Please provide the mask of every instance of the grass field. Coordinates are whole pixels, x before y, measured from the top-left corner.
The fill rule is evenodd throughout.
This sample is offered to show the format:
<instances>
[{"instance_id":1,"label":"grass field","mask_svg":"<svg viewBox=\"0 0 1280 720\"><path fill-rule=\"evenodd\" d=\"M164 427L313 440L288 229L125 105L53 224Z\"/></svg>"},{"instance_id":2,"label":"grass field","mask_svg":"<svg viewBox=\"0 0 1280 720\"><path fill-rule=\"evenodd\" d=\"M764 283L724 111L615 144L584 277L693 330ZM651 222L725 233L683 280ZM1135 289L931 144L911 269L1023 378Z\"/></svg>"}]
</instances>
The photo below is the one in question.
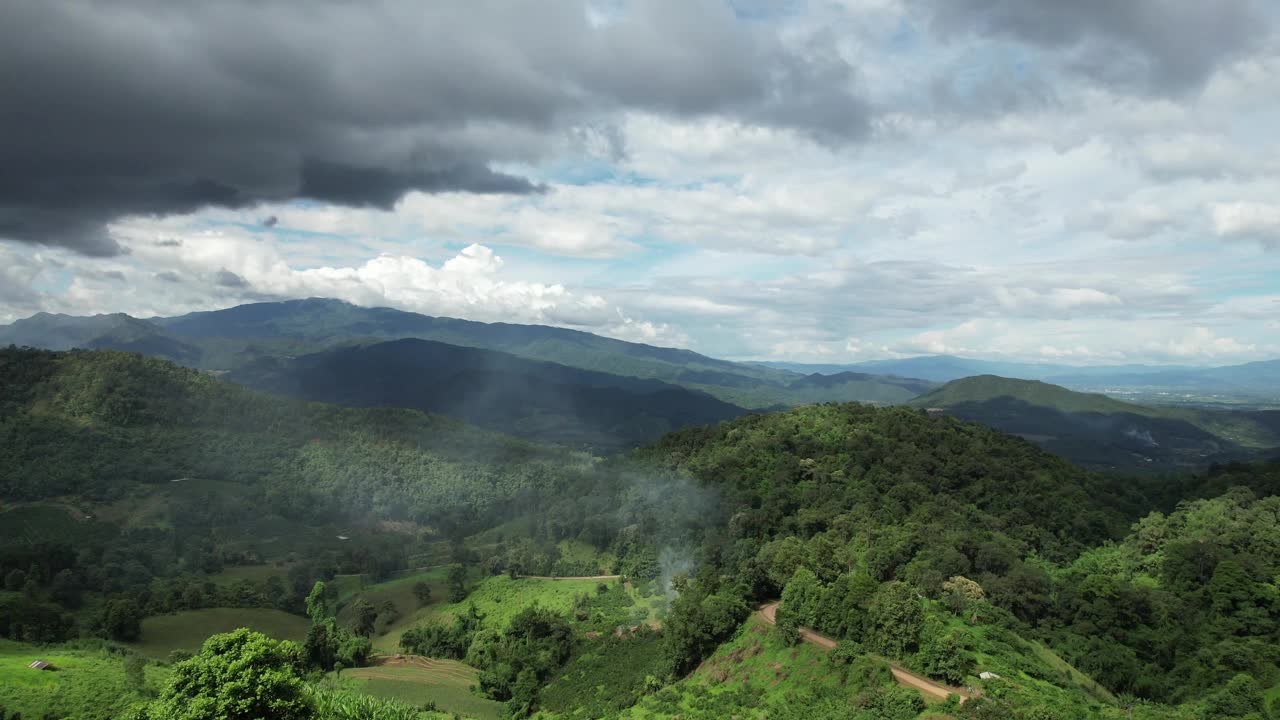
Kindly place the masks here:
<instances>
[{"instance_id":1,"label":"grass field","mask_svg":"<svg viewBox=\"0 0 1280 720\"><path fill-rule=\"evenodd\" d=\"M448 568L440 567L371 585L363 585L359 576L341 576L334 579L339 595L339 609L337 615L339 622L348 623L352 620L351 611L352 603L360 597L379 609L388 600L394 605L401 616L390 625L378 627L373 639L375 652L394 653L399 651L399 640L406 629L432 616L448 595L447 582ZM432 589L431 604L420 608L413 591L413 586L420 581L426 582Z\"/></svg>"},{"instance_id":2,"label":"grass field","mask_svg":"<svg viewBox=\"0 0 1280 720\"><path fill-rule=\"evenodd\" d=\"M124 672L124 656L102 649L74 650L61 648L47 649L0 639L0 707L10 714L21 713L23 717L36 719L45 717L70 718L77 720L105 720L118 717L132 704L145 698L127 683ZM155 690L162 687L168 676L169 668L159 665L148 665L145 670L145 687ZM41 671L30 669L27 664L38 658L54 664L56 671Z\"/></svg>"},{"instance_id":3,"label":"grass field","mask_svg":"<svg viewBox=\"0 0 1280 720\"><path fill-rule=\"evenodd\" d=\"M247 627L275 638L299 641L304 639L309 626L307 619L277 610L270 609L210 608L147 618L142 621L142 638L131 646L139 653L151 658L164 659L174 650L180 649L197 652L209 636L234 630L240 627Z\"/></svg>"},{"instance_id":4,"label":"grass field","mask_svg":"<svg viewBox=\"0 0 1280 720\"><path fill-rule=\"evenodd\" d=\"M390 658L385 664L342 671L342 679L353 685L360 691L376 697L394 699L420 706L433 702L439 710L482 720L497 720L503 716L505 704L481 697L469 689L477 682L477 670L462 663L450 660L428 660L424 658L411 658L398 663Z\"/></svg>"},{"instance_id":5,"label":"grass field","mask_svg":"<svg viewBox=\"0 0 1280 720\"><path fill-rule=\"evenodd\" d=\"M486 579L476 585L467 599L460 603L446 604L434 607L429 615L436 617L452 616L467 609L469 604L474 603L484 618L485 627L505 628L512 617L529 606L535 605L560 612L571 611L575 596L584 593L594 593L599 581L589 580L543 580L522 578L514 580L506 576L495 576Z\"/></svg>"}]
</instances>

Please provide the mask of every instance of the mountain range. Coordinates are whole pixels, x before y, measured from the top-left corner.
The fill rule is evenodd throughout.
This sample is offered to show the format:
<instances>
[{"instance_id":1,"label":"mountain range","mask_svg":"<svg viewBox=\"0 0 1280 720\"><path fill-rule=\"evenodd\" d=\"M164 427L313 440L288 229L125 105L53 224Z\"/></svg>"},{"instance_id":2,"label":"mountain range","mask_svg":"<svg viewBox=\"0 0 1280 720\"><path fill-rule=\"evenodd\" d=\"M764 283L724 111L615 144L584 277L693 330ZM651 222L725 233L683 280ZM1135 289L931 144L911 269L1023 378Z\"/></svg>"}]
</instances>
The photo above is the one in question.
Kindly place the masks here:
<instances>
[{"instance_id":1,"label":"mountain range","mask_svg":"<svg viewBox=\"0 0 1280 720\"><path fill-rule=\"evenodd\" d=\"M852 372L919 378L940 383L980 375L988 375L1029 380L1040 380L1078 389L1101 390L1112 388L1152 388L1213 393L1257 394L1269 398L1280 397L1280 360L1261 361L1220 367L1160 366L1136 364L1088 366L984 360L945 355L934 355L846 364L812 364L781 362L762 362L757 365L803 373L834 374Z\"/></svg>"},{"instance_id":2,"label":"mountain range","mask_svg":"<svg viewBox=\"0 0 1280 720\"><path fill-rule=\"evenodd\" d=\"M59 350L79 347L140 352L217 374L255 389L311 400L366 407L394 405L452 416L483 427L545 442L610 450L633 447L685 426L713 424L752 412L823 402L853 401L932 408L1027 438L1058 454L1091 467L1143 470L1196 466L1248 456L1280 445L1280 411L1211 410L1167 405L1148 406L1075 390L1106 388L1114 385L1275 391L1280 385L1280 360L1219 368L1125 366L1091 367L988 361L949 356L919 357L844 365L731 362L684 350L627 342L562 328L439 318L387 308L365 308L326 298L252 304L179 316L141 319L122 314L77 317L42 313L0 328L0 346L12 344Z\"/></svg>"},{"instance_id":3,"label":"mountain range","mask_svg":"<svg viewBox=\"0 0 1280 720\"><path fill-rule=\"evenodd\" d=\"M310 299L244 305L222 310L146 319L117 314L78 317L42 313L0 328L0 343L57 350L84 348L139 352L220 374L255 388L312 399L365 406L396 405L445 413L484 426L545 441L614 449L643 442L685 425L713 423L749 412L826 401L856 401L884 404L902 403L935 386L927 381L862 373L805 374L712 358L685 350L627 342L556 327L478 322L428 316L387 308L365 308L334 300Z\"/></svg>"}]
</instances>

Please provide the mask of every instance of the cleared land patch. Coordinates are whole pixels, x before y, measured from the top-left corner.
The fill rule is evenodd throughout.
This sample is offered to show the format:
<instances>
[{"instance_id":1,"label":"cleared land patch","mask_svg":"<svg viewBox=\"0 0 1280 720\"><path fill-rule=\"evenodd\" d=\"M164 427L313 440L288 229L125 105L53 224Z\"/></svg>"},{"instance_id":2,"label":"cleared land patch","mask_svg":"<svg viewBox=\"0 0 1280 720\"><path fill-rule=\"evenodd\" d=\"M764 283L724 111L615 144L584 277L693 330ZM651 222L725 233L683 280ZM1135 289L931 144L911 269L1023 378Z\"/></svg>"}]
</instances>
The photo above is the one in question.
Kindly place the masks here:
<instances>
[{"instance_id":1,"label":"cleared land patch","mask_svg":"<svg viewBox=\"0 0 1280 720\"><path fill-rule=\"evenodd\" d=\"M495 576L478 583L467 598L461 602L437 606L432 614L438 617L451 616L466 611L469 604L474 603L477 609L484 617L485 627L505 628L512 617L531 605L535 605L563 613L571 611L575 596L585 593L594 593L599 580L562 580L521 578L514 580L506 576Z\"/></svg>"},{"instance_id":2,"label":"cleared land patch","mask_svg":"<svg viewBox=\"0 0 1280 720\"><path fill-rule=\"evenodd\" d=\"M371 666L342 671L342 679L359 683L362 692L376 697L394 699L420 706L433 702L439 710L484 720L497 720L503 716L506 705L474 694L470 688L478 682L478 670L458 661L404 655L378 656Z\"/></svg>"},{"instance_id":3,"label":"cleared land patch","mask_svg":"<svg viewBox=\"0 0 1280 720\"><path fill-rule=\"evenodd\" d=\"M278 639L300 641L304 639L309 626L307 619L274 609L209 608L147 618L142 621L142 638L130 646L145 656L160 659L165 658L174 650L198 651L208 637L215 634L229 632L241 627L247 627Z\"/></svg>"}]
</instances>

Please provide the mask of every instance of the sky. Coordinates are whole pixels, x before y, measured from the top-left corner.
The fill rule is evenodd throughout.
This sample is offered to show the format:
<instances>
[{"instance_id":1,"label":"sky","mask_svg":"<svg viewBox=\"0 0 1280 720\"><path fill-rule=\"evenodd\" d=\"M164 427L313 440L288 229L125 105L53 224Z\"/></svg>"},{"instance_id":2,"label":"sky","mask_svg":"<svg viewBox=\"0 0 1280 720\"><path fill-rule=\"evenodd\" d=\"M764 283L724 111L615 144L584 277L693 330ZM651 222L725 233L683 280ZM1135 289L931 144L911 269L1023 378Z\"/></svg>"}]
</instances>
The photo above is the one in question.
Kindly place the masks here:
<instances>
[{"instance_id":1,"label":"sky","mask_svg":"<svg viewBox=\"0 0 1280 720\"><path fill-rule=\"evenodd\" d=\"M475 0L423 3L412 0L228 0L221 2L15 0L0 11L0 323L39 313L168 315L285 298L324 297L466 319L554 325L729 358L840 363L929 353L1077 364L1228 364L1280 356L1280 26L1280 4L1264 0Z\"/></svg>"}]
</instances>

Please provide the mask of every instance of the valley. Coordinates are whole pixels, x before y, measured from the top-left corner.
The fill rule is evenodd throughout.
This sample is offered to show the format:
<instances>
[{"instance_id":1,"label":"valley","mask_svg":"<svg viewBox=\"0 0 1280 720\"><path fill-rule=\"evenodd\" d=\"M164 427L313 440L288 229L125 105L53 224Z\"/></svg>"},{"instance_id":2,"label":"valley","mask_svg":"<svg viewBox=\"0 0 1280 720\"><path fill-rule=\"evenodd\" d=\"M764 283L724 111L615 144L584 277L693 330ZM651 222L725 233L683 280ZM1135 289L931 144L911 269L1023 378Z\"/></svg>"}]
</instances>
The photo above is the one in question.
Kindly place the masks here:
<instances>
[{"instance_id":1,"label":"valley","mask_svg":"<svg viewBox=\"0 0 1280 720\"><path fill-rule=\"evenodd\" d=\"M88 718L164 707L175 669L221 661L205 640L300 653L296 682L315 702L421 717L776 717L793 705L821 715L886 718L1006 716L1071 706L1092 717L1128 717L1138 696L1144 718L1191 718L1250 681L1263 699L1280 680L1271 670L1274 510L1280 472L1263 458L1277 443L1273 412L1137 405L1039 382L979 375L944 383L884 379L922 392L902 402L824 402L755 413L678 382L600 372L427 339L343 343L305 355L260 355L227 372L185 368L168 360L112 350L0 350L0 492L1 627L13 661L44 654L67 666L57 678L60 711ZM0 706L28 714L55 706L30 678L0 693ZM515 410L548 415L557 435L534 432ZM110 702L88 690L98 683L126 683ZM1152 636L1196 653L1153 653ZM834 375L833 392L875 379Z\"/></svg>"},{"instance_id":2,"label":"valley","mask_svg":"<svg viewBox=\"0 0 1280 720\"><path fill-rule=\"evenodd\" d=\"M0 720L1280 720L1280 93L1280 0L0 0Z\"/></svg>"}]
</instances>

